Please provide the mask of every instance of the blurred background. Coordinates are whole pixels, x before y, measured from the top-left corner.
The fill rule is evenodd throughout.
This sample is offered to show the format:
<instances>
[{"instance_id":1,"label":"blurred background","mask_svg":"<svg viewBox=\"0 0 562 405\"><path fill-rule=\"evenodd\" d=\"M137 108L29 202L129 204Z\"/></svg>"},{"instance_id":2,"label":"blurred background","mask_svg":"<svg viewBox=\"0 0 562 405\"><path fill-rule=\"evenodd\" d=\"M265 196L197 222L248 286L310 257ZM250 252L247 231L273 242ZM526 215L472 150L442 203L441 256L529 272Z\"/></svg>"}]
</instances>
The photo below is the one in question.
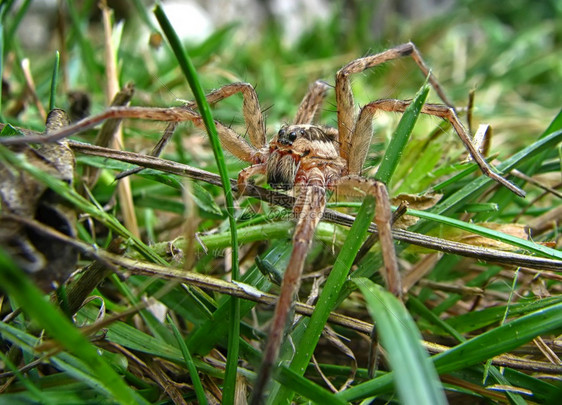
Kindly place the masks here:
<instances>
[{"instance_id":1,"label":"blurred background","mask_svg":"<svg viewBox=\"0 0 562 405\"><path fill-rule=\"evenodd\" d=\"M368 1L346 0L251 0L163 1L168 16L189 50L207 91L233 81L248 81L256 86L264 109L268 108L269 128L290 119L310 82L321 78L333 84L334 73L348 61L412 40L458 107L466 106L469 91L475 90L475 123L488 122L495 128L493 146L512 151L518 149L543 129L560 109L562 89L562 3L556 0L491 2L483 0L380 0ZM61 107L69 109L75 100L69 96L83 91L89 97L81 115L102 111L106 105L102 94L94 90L103 86L105 68L100 8L97 1L18 0L2 2L13 17L6 22L3 69L3 114L34 123L35 108L21 79L21 59L28 58L40 100L47 100L55 50L61 51ZM159 44L158 29L152 14L152 2L140 0L107 1L114 12L118 67L121 84L132 81L138 89L133 104L172 105L179 99L192 98L166 43ZM412 98L424 79L412 61L405 59L387 64L354 78L354 89L361 104L379 98ZM241 122L239 101L227 101L216 117L234 123ZM377 120L378 131L392 131L393 116ZM335 123L332 115L326 118L328 124Z\"/></svg>"}]
</instances>

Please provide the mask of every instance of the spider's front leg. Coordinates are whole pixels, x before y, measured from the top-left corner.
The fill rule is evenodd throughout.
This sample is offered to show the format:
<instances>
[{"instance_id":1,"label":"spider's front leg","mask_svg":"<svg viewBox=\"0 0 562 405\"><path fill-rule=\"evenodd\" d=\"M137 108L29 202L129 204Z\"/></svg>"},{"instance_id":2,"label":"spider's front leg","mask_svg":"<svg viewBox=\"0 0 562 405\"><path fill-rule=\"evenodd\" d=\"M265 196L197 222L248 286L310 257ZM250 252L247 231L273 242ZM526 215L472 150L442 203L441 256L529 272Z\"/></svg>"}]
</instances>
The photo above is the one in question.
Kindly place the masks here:
<instances>
[{"instance_id":1,"label":"spider's front leg","mask_svg":"<svg viewBox=\"0 0 562 405\"><path fill-rule=\"evenodd\" d=\"M215 104L240 92L243 97L242 109L244 120L247 126L247 132L249 136L250 144L243 138L230 128L217 121L215 123L222 146L235 156L245 161L255 164L260 163L264 160L265 150L267 146L266 138L265 123L256 92L251 84L238 82L226 85L206 95L206 98L209 104ZM201 119L192 120L192 122L197 126L205 130L204 125ZM196 102L189 102L185 107L190 110L196 109Z\"/></svg>"},{"instance_id":2,"label":"spider's front leg","mask_svg":"<svg viewBox=\"0 0 562 405\"><path fill-rule=\"evenodd\" d=\"M267 154L267 147L265 125L264 119L256 92L251 84L239 82L224 86L207 94L206 98L209 104L215 104L240 92L243 97L242 109L244 120L247 126L247 132L249 136L249 143L242 137L230 128L217 121L215 123L222 146L235 156L242 160L253 164L239 172L238 181L238 192L243 195L247 185L251 177L256 175L265 173L266 166L265 162ZM197 126L204 129L204 124L198 115L194 113L199 118L190 120ZM185 107L188 111L192 111L197 107L195 102L189 102Z\"/></svg>"},{"instance_id":3,"label":"spider's front leg","mask_svg":"<svg viewBox=\"0 0 562 405\"><path fill-rule=\"evenodd\" d=\"M278 357L286 326L300 285L304 262L316 228L324 212L326 204L325 178L323 174L317 167L305 173L305 178L300 179L295 186L298 196L293 211L296 222L295 230L293 236L293 249L282 282L280 294L276 305L272 323L266 346L264 350L262 363L258 372L254 387L254 392L251 404L257 405L262 403L265 389L270 380L273 368Z\"/></svg>"},{"instance_id":4,"label":"spider's front leg","mask_svg":"<svg viewBox=\"0 0 562 405\"><path fill-rule=\"evenodd\" d=\"M357 140L354 137L353 131L357 118L356 106L351 88L350 76L354 74L359 73L376 66L403 57L410 56L424 75L429 78L430 83L444 103L454 109L452 104L443 91L441 86L424 61L419 51L413 43L409 42L384 51L377 54L357 59L352 61L340 69L336 75L336 94L338 121L339 140L341 147L340 155L347 160L354 160L358 162L350 171L351 174L359 174L366 156L372 133L367 137L359 148L356 148L355 152L360 154L353 154L350 149L354 143L357 144Z\"/></svg>"}]
</instances>

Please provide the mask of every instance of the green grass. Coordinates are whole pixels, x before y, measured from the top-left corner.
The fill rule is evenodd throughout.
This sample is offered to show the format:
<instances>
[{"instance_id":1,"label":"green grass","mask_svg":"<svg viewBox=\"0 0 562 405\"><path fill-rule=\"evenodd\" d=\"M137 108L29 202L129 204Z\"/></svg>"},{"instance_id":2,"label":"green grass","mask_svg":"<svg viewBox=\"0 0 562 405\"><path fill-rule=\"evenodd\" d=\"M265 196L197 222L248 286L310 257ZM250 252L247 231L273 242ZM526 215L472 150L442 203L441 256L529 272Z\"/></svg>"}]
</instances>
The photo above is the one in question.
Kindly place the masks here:
<instances>
[{"instance_id":1,"label":"green grass","mask_svg":"<svg viewBox=\"0 0 562 405\"><path fill-rule=\"evenodd\" d=\"M209 135L182 122L161 158L220 174L223 187L154 169L145 170L129 178L140 236L124 225L119 197L114 205L115 174L132 166L116 160L78 154L73 187L1 145L0 163L14 172L25 172L52 190L78 214L77 241L81 254L76 269L103 270L90 279L79 273L52 300L33 285L33 277L22 272L4 252L0 257L0 348L0 403L130 403L212 402L239 403L250 396L273 308L268 293L278 294L278 287L262 271L284 272L291 249L292 224L285 209L251 197L233 201L230 182L246 164L223 152L213 134L213 118L246 135L238 96L198 110L207 114ZM547 216L560 208L560 198L513 176L508 177L528 193L524 200L481 175L450 128L437 119L410 112L403 114L377 113L373 122L375 131L364 174L387 182L392 198L402 192L419 195L436 192L443 195L437 205L422 211L412 202L411 214L419 220L407 230L456 242L460 234L491 238L490 247L503 243L505 261L487 262L415 247L404 242L395 242L403 275L419 272L419 279L405 295L406 306L385 291L380 271L382 260L378 244L359 260L355 258L365 238L374 201L331 200L331 208L360 218L351 228L322 221L307 259L300 301L315 293L310 316L301 316L288 332L267 403L429 403L465 401L556 403L561 394L555 379L562 371L531 341L539 337L560 357L554 338L562 332L560 226ZM120 83L134 82L136 90L132 106L181 106L179 99L205 101L201 94L236 80L254 83L267 119L268 137L292 118L308 84L320 78L333 85L335 71L352 59L412 40L457 108L466 106L470 89L476 89L472 128L487 122L494 128L490 156L501 173L516 169L560 192L562 121L560 105L562 62L562 10L557 1L496 5L480 0L457 1L445 14L414 22L392 15L377 38L369 27L375 8L361 5L314 25L293 45L283 43L278 23L265 24L250 40L240 41L242 25L224 26L201 44L188 44L186 60L168 27L160 50L150 48L140 31L160 29L147 17L153 12L136 2L115 40ZM28 57L40 103L70 110L66 90L83 90L91 99L90 115L106 110L103 29L88 18L95 2L68 2L70 19L64 40L54 40L57 49L33 50L23 48L15 31L30 4L5 1L0 8L0 70L11 91L2 93L0 117L15 127L42 132L44 125L35 105L27 100L16 115L15 108L26 93L21 61ZM415 99L412 105L439 101L411 60L404 58L353 77L353 89L360 106L379 98ZM125 120L123 149L145 153L157 142L167 124L153 121ZM373 321L384 355L372 378L367 369ZM511 267L509 254L545 259L549 270ZM97 184L86 193L81 185L88 165L102 169ZM82 281L87 301L71 319L67 312ZM336 125L334 94L330 94L321 118L327 125ZM507 233L510 224L526 225L535 232L529 240ZM87 130L72 139L92 144L97 130ZM331 310L351 317L347 325L330 319ZM320 335L328 324L340 341ZM120 236L120 256L109 243ZM107 276L108 262L115 266L116 274ZM333 393L319 371L339 390ZM312 280L324 276L316 292ZM2 136L15 134L7 126Z\"/></svg>"}]
</instances>

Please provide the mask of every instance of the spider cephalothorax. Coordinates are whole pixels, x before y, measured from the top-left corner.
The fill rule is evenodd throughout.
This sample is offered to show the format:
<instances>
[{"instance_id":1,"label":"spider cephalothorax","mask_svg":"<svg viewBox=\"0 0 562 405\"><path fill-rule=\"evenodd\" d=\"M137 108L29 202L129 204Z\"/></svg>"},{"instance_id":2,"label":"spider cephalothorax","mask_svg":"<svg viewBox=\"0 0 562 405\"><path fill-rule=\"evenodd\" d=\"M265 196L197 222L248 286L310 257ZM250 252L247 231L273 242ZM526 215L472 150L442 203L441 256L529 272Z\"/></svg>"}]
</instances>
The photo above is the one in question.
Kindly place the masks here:
<instances>
[{"instance_id":1,"label":"spider cephalothorax","mask_svg":"<svg viewBox=\"0 0 562 405\"><path fill-rule=\"evenodd\" d=\"M329 167L330 176L341 175L345 165L339 154L336 129L314 125L288 125L282 127L270 143L266 166L267 182L273 188L287 190L292 189L299 180L304 180L302 175L314 167L321 167L324 173Z\"/></svg>"}]
</instances>

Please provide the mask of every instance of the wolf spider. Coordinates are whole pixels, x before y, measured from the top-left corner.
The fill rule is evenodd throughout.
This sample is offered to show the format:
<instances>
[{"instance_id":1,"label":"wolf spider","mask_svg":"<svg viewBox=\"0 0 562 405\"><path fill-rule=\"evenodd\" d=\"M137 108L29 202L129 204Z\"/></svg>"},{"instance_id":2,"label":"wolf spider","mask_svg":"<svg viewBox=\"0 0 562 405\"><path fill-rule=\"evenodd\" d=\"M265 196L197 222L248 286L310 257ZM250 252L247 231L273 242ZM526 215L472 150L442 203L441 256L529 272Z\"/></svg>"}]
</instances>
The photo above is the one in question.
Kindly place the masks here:
<instances>
[{"instance_id":1,"label":"wolf spider","mask_svg":"<svg viewBox=\"0 0 562 405\"><path fill-rule=\"evenodd\" d=\"M374 195L377 203L375 221L378 227L385 266L384 273L388 289L399 297L401 291L400 280L391 234L390 220L391 216L386 187L383 183L360 176L373 134L372 120L376 110L404 112L411 101L387 99L370 102L357 111L351 87L350 76L386 62L410 55L445 104L425 104L420 112L448 120L483 173L522 197L524 192L492 170L470 139L468 132L461 123L452 104L447 98L413 43L406 43L373 55L353 60L338 71L335 80L337 112L337 129L317 124L316 119L321 110L329 85L319 80L312 84L301 103L292 124L283 126L268 144L266 139L265 122L254 87L246 83L232 83L207 94L207 100L211 105L240 92L243 97L243 114L249 137L249 142L225 125L215 122L223 147L237 157L252 164L239 173L238 186L241 195L254 175L264 174L271 188L294 191L297 197L293 212L296 222L293 238L293 248L283 280L261 366L254 386L253 403L260 403L277 357L294 300L299 288L304 263L315 229L325 210L328 190L340 195L355 196ZM136 118L167 121L190 121L200 128L204 127L201 116L195 111L196 103L190 102L185 107L157 108L127 107L110 109L105 113L82 122L82 130L106 118ZM61 131L52 140L71 134ZM36 141L30 137L27 142Z\"/></svg>"},{"instance_id":2,"label":"wolf spider","mask_svg":"<svg viewBox=\"0 0 562 405\"><path fill-rule=\"evenodd\" d=\"M223 146L235 156L252 164L240 172L238 179L239 192L243 193L251 177L260 174L265 175L270 186L275 189L294 190L296 197L293 212L296 222L293 238L293 249L284 276L261 366L254 386L253 403L260 403L278 354L293 302L298 291L304 263L315 229L321 218L326 206L326 191L330 190L338 195L357 196L371 194L376 197L377 204L376 221L380 234L390 235L390 212L385 184L361 176L361 171L366 158L373 133L372 126L373 116L377 110L404 112L410 101L384 99L372 102L357 112L351 88L350 75L362 72L379 64L405 56L411 56L446 105L426 104L420 112L439 117L449 121L484 174L492 178L519 195L524 194L521 190L492 170L471 141L468 134L434 76L429 70L416 47L411 43L406 43L374 55L357 59L349 63L337 72L335 83L337 110L337 129L315 124L329 86L320 80L311 86L300 105L293 123L282 127L269 143L267 143L264 119L254 87L246 83L233 83L212 92L207 96L208 103L215 103L237 93L243 93L243 114L247 127L249 143L228 127L217 122L217 129ZM381 238L388 287L397 296L401 290L393 243L382 243L386 238ZM193 122L201 127L201 120L194 116Z\"/></svg>"}]
</instances>

